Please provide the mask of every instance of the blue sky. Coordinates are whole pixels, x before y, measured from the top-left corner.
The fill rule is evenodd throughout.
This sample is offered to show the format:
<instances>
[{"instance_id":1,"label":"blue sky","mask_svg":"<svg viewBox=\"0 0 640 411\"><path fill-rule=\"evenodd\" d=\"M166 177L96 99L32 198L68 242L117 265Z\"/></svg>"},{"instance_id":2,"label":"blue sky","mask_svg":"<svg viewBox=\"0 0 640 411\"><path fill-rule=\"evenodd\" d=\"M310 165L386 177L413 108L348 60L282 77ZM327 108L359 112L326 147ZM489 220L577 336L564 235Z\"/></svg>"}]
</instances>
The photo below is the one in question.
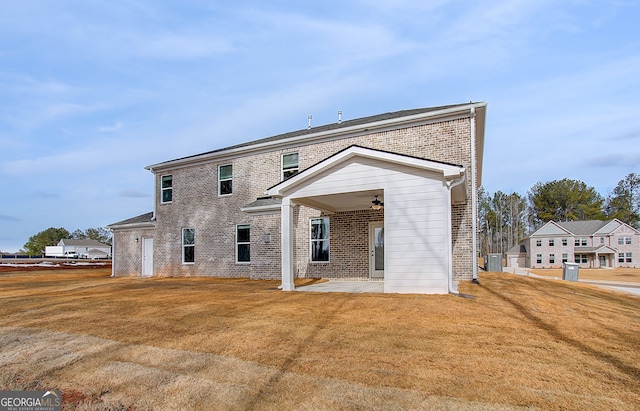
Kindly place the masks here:
<instances>
[{"instance_id":1,"label":"blue sky","mask_svg":"<svg viewBox=\"0 0 640 411\"><path fill-rule=\"evenodd\" d=\"M0 173L2 200L0 207L0 251L17 251L30 236L51 226L71 230L102 226L153 210L153 177L146 165L307 127L307 116L312 113L314 126L334 122L340 109L346 119L405 109L475 101L488 102L483 186L491 193L499 190L524 194L534 183L566 178L582 180L605 195L630 172L640 172L640 4L635 1L526 0L479 2L437 0L257 1L59 0L55 1L3 0L0 4Z\"/></svg>"}]
</instances>

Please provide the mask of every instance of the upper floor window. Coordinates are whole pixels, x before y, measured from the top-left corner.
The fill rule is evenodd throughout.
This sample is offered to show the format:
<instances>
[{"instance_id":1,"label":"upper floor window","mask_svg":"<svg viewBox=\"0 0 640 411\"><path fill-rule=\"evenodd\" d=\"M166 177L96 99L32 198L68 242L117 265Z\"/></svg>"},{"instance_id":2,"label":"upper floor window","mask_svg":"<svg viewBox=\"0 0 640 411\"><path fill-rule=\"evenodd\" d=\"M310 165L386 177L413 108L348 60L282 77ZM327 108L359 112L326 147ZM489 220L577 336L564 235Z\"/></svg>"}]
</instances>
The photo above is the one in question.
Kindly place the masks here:
<instances>
[{"instance_id":1,"label":"upper floor window","mask_svg":"<svg viewBox=\"0 0 640 411\"><path fill-rule=\"evenodd\" d=\"M236 263L246 263L250 262L250 225L248 224L236 225Z\"/></svg>"},{"instance_id":2,"label":"upper floor window","mask_svg":"<svg viewBox=\"0 0 640 411\"><path fill-rule=\"evenodd\" d=\"M632 238L630 237L618 237L618 245L631 245L632 243Z\"/></svg>"},{"instance_id":3,"label":"upper floor window","mask_svg":"<svg viewBox=\"0 0 640 411\"><path fill-rule=\"evenodd\" d=\"M538 239L537 241L536 239L536 246L540 247L542 243L542 240Z\"/></svg>"},{"instance_id":4,"label":"upper floor window","mask_svg":"<svg viewBox=\"0 0 640 411\"><path fill-rule=\"evenodd\" d=\"M600 237L600 244L604 244L605 243L605 239L604 237Z\"/></svg>"},{"instance_id":5,"label":"upper floor window","mask_svg":"<svg viewBox=\"0 0 640 411\"><path fill-rule=\"evenodd\" d=\"M172 175L165 175L161 177L161 203L167 203L172 202L173 195L172 194Z\"/></svg>"},{"instance_id":6,"label":"upper floor window","mask_svg":"<svg viewBox=\"0 0 640 411\"><path fill-rule=\"evenodd\" d=\"M554 239L549 239L548 243L550 247L551 246L554 246Z\"/></svg>"},{"instance_id":7,"label":"upper floor window","mask_svg":"<svg viewBox=\"0 0 640 411\"><path fill-rule=\"evenodd\" d=\"M567 246L568 245L568 241L567 238L563 238L562 240L562 244L563 246Z\"/></svg>"},{"instance_id":8,"label":"upper floor window","mask_svg":"<svg viewBox=\"0 0 640 411\"><path fill-rule=\"evenodd\" d=\"M182 255L182 262L187 264L194 263L195 259L195 228L186 228L182 230L182 246L183 250Z\"/></svg>"},{"instance_id":9,"label":"upper floor window","mask_svg":"<svg viewBox=\"0 0 640 411\"><path fill-rule=\"evenodd\" d=\"M311 219L310 238L311 262L328 262L329 260L330 241L329 232L329 217L323 217L321 218L315 218Z\"/></svg>"},{"instance_id":10,"label":"upper floor window","mask_svg":"<svg viewBox=\"0 0 640 411\"><path fill-rule=\"evenodd\" d=\"M226 165L222 166L219 166L219 177L218 179L219 195L227 195L232 194L232 186L233 172L232 165Z\"/></svg>"},{"instance_id":11,"label":"upper floor window","mask_svg":"<svg viewBox=\"0 0 640 411\"><path fill-rule=\"evenodd\" d=\"M587 246L587 238L575 238L575 242L574 245L577 246Z\"/></svg>"},{"instance_id":12,"label":"upper floor window","mask_svg":"<svg viewBox=\"0 0 640 411\"><path fill-rule=\"evenodd\" d=\"M299 170L299 153L287 153L282 155L282 179L285 180L297 174Z\"/></svg>"}]
</instances>

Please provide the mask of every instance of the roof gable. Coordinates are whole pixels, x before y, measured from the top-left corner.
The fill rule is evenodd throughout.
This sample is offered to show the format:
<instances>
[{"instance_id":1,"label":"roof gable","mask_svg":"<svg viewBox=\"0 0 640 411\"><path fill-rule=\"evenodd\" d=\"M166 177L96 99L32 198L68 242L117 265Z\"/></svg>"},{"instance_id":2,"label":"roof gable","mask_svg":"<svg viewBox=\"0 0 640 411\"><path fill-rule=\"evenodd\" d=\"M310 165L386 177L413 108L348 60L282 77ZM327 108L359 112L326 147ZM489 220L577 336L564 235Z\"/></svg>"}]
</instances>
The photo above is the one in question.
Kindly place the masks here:
<instances>
[{"instance_id":1,"label":"roof gable","mask_svg":"<svg viewBox=\"0 0 640 411\"><path fill-rule=\"evenodd\" d=\"M559 235L571 235L572 233L568 230L557 223L553 221L549 221L541 227L530 235L530 237L548 236Z\"/></svg>"},{"instance_id":2,"label":"roof gable","mask_svg":"<svg viewBox=\"0 0 640 411\"><path fill-rule=\"evenodd\" d=\"M441 173L444 179L451 179L465 176L465 169L463 166L429 160L393 153L357 146L353 145L337 153L306 169L292 177L268 189L267 194L273 196L281 196L290 191L302 186L312 180L312 179L353 159L359 157L376 160L386 163L391 163L420 169L434 172ZM459 185L455 188L457 196L466 198L466 190L464 185Z\"/></svg>"}]
</instances>

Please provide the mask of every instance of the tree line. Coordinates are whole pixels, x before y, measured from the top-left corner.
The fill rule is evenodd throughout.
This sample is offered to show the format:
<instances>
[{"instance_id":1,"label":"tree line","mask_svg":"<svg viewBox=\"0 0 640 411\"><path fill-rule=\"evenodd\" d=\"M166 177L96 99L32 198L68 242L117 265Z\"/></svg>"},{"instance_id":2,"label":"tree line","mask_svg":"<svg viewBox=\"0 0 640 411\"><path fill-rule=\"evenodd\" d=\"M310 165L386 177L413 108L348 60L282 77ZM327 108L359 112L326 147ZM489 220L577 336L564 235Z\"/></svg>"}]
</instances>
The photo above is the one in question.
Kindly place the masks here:
<instances>
[{"instance_id":1,"label":"tree line","mask_svg":"<svg viewBox=\"0 0 640 411\"><path fill-rule=\"evenodd\" d=\"M515 192L508 194L498 191L492 195L480 187L478 193L478 229L479 249L482 256L491 253L504 253L515 245L519 244L519 240L530 234L548 221L601 220L616 218L640 230L640 175L629 173L605 198L593 188L581 181L568 179L556 180L544 183L538 182L523 196Z\"/></svg>"},{"instance_id":2,"label":"tree line","mask_svg":"<svg viewBox=\"0 0 640 411\"><path fill-rule=\"evenodd\" d=\"M71 233L64 228L57 228L51 227L30 237L24 247L25 253L31 255L39 255L44 254L45 246L53 246L58 244L61 239L87 239L96 240L102 243L111 245L112 235L110 231L103 227L95 228L88 228L84 231L77 229Z\"/></svg>"}]
</instances>

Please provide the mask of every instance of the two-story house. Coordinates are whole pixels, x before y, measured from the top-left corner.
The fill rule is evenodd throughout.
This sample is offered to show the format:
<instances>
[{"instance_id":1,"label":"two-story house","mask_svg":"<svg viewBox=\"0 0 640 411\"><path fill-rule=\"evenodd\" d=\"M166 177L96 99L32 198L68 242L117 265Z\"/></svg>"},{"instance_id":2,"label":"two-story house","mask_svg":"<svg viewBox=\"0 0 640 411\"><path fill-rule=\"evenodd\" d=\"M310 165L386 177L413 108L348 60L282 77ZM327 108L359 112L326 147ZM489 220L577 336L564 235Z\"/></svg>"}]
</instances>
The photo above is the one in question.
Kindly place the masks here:
<instances>
[{"instance_id":1,"label":"two-story house","mask_svg":"<svg viewBox=\"0 0 640 411\"><path fill-rule=\"evenodd\" d=\"M507 265L513 267L544 268L561 268L564 262L576 263L585 268L624 267L640 267L640 232L626 223L614 219L607 221L594 220L559 222L549 221L533 233L507 252Z\"/></svg>"},{"instance_id":2,"label":"two-story house","mask_svg":"<svg viewBox=\"0 0 640 411\"><path fill-rule=\"evenodd\" d=\"M145 167L155 175L155 206L152 212L110 225L113 232L113 276L196 276L241 277L253 279L281 279L283 290L293 290L296 277L383 281L385 292L416 293L457 293L457 281L474 279L477 274L475 233L477 208L476 189L481 184L486 104L481 102L400 111L313 127L156 164Z\"/></svg>"}]
</instances>

